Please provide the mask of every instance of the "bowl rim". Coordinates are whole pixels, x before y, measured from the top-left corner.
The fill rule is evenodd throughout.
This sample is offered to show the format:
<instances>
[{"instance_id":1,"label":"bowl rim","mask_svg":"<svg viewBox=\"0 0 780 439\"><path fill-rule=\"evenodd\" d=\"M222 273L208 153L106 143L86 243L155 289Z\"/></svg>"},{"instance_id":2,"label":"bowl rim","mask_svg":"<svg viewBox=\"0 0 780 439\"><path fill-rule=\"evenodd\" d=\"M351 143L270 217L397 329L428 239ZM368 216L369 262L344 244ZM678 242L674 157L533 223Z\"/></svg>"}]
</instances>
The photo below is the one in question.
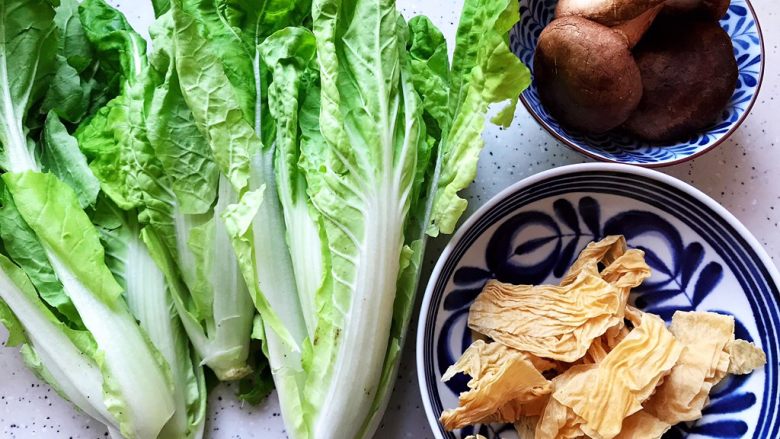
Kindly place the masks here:
<instances>
[{"instance_id":1,"label":"bowl rim","mask_svg":"<svg viewBox=\"0 0 780 439\"><path fill-rule=\"evenodd\" d=\"M660 168L684 163L699 157L712 150L726 141L743 123L753 109L763 84L766 58L764 37L758 16L750 0L744 0L747 7L755 21L757 34L759 39L759 48L761 57L759 74L756 90L745 111L728 131L710 145L688 156L673 160L644 163L617 160L589 151L554 131L550 125L541 118L532 107L527 100L525 91L520 94L519 98L530 115L544 130L558 141L573 150L583 155L601 162L631 165L646 168Z\"/></svg>"},{"instance_id":2,"label":"bowl rim","mask_svg":"<svg viewBox=\"0 0 780 439\"><path fill-rule=\"evenodd\" d=\"M693 197L726 221L752 249L761 263L765 266L772 282L780 286L780 273L764 247L742 222L733 214L711 197L695 187L681 180L656 170L624 163L606 162L595 162L566 165L537 173L512 184L491 198L468 217L466 221L459 226L449 242L439 256L428 280L422 301L418 318L415 350L418 385L427 420L436 439L444 439L439 430L439 414L434 413L427 389L424 360L425 328L428 322L428 311L431 305L433 291L446 262L455 248L475 223L502 201L514 193L544 180L569 174L584 172L616 172L639 176L658 181Z\"/></svg>"}]
</instances>

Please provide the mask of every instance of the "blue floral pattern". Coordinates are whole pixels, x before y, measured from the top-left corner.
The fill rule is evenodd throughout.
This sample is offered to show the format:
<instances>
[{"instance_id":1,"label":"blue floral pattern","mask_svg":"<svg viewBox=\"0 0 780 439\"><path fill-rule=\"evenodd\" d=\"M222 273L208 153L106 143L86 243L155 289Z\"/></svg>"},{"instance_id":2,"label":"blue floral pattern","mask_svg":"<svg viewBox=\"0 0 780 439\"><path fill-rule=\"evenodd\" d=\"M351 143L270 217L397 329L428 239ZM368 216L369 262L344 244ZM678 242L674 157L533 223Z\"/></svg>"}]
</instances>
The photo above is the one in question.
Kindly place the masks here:
<instances>
[{"instance_id":1,"label":"blue floral pattern","mask_svg":"<svg viewBox=\"0 0 780 439\"><path fill-rule=\"evenodd\" d=\"M630 246L642 249L654 273L644 284L634 290L631 300L637 307L660 315L668 322L675 311L705 310L735 316L736 337L761 344L771 357L776 354L777 342L771 333L777 330L778 310L777 284L765 277L763 287L741 280L743 270L756 270L755 262L737 261L724 250L709 223L716 223L708 215L685 204L675 204L658 194L669 190L649 183L644 187L634 178L621 178L587 185L572 177L568 182L557 178L507 196L507 200L479 215L479 221L470 226L447 257L438 279L433 281L432 299L425 324L420 330L427 346L421 364L434 412L454 405L458 394L467 389L468 376L458 374L445 384L438 379L472 342L472 334L466 323L470 305L489 279L518 284L557 283L588 242L617 234L624 234ZM704 437L719 438L743 438L751 430L753 438L777 437L766 434L777 430L776 422L761 417L773 417L774 409L767 409L778 396L771 383L777 380L775 366L768 366L766 381L762 371L752 375L729 377L715 389L701 421L675 426L664 438ZM440 437L461 438L478 433L490 438L514 438L512 425L479 425L456 432L442 432ZM753 302L765 300L764 309L757 309Z\"/></svg>"},{"instance_id":2,"label":"blue floral pattern","mask_svg":"<svg viewBox=\"0 0 780 439\"><path fill-rule=\"evenodd\" d=\"M747 115L760 87L763 64L763 50L760 31L755 15L748 0L733 0L721 24L731 37L739 69L738 83L729 103L716 123L703 133L675 143L663 144L643 142L624 134L612 133L596 135L587 135L565 129L551 116L541 103L534 83L520 96L523 103L540 124L558 139L574 149L603 160L651 166L671 164L699 154L719 144L738 127ZM557 0L520 0L521 20L509 35L512 49L529 68L533 68L533 56L538 38L542 30L554 17L554 10Z\"/></svg>"},{"instance_id":3,"label":"blue floral pattern","mask_svg":"<svg viewBox=\"0 0 780 439\"><path fill-rule=\"evenodd\" d=\"M455 287L445 298L443 308L454 313L445 324L439 336L438 351L442 354L439 362L441 374L461 356L449 350L450 338L455 337L461 338L463 350L472 343L471 331L457 324L467 315L469 307L486 282L491 279L516 284L537 284L559 280L587 243L611 235L624 235L631 246L642 249L655 275L634 291L634 303L644 310L658 314L669 323L675 311L705 310L731 314L722 310L704 309L700 306L707 296L714 291L723 277L723 267L716 261L706 261L702 244L695 241L686 244L675 227L661 216L647 211L635 210L626 211L607 219L602 227L600 205L594 198L588 196L580 198L576 206L564 197L553 202L553 214L537 211L525 211L512 216L499 226L490 239L485 251L486 267L461 266L454 273L453 280ZM728 419L712 423L677 427L665 437L684 437L688 433L704 434L708 431L733 432L723 437L739 437L747 431L747 425L742 420ZM713 397L713 402L707 409L707 413L728 413L752 406L757 401L754 393L732 394L720 389ZM456 395L466 390L467 377L460 375L446 384ZM664 257L654 248L632 243L644 236L650 236L670 257ZM517 241L516 237L529 227L548 231L528 240ZM480 426L483 435L490 438L509 427ZM742 323L736 319L737 337L753 341ZM530 265L519 264L516 259L525 257L535 261ZM731 378L730 386L737 388L744 377ZM676 305L667 304L679 298ZM460 328L460 335L454 332L456 327Z\"/></svg>"}]
</instances>

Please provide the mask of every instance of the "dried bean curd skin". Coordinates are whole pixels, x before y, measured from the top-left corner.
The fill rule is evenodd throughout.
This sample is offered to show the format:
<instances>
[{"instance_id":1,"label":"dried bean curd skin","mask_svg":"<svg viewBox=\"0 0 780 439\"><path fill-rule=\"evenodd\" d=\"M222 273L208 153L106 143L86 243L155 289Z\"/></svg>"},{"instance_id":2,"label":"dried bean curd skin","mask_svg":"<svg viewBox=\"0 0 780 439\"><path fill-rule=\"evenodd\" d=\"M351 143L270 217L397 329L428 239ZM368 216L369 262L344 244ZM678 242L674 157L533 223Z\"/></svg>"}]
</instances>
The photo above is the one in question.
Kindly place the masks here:
<instances>
[{"instance_id":1,"label":"dried bean curd skin","mask_svg":"<svg viewBox=\"0 0 780 439\"><path fill-rule=\"evenodd\" d=\"M712 388L728 374L746 374L766 364L765 353L752 343L734 338L734 317L707 312L676 312L669 327L658 317L628 305L629 293L651 275L642 250L628 249L623 236L609 236L600 241L591 243L582 251L559 285L512 285L490 280L470 308L469 323L476 340L456 364L450 367L442 379L446 381L459 371L470 376L469 391L461 393L459 407L442 413L441 422L449 430L479 423L513 423L520 439L563 439L587 437L602 439L660 439L675 423L699 420Z\"/></svg>"},{"instance_id":2,"label":"dried bean curd skin","mask_svg":"<svg viewBox=\"0 0 780 439\"><path fill-rule=\"evenodd\" d=\"M610 236L599 242L588 245L575 262L559 286L551 285L530 286L506 284L490 280L470 308L469 327L475 331L516 349L542 357L567 362L577 361L585 355L594 340L607 332L610 328L621 325L624 318L624 311L630 290L650 275L650 270L644 261L643 252L636 250L626 250L625 238L618 236ZM606 266L601 274L598 268L599 262Z\"/></svg>"},{"instance_id":3,"label":"dried bean curd skin","mask_svg":"<svg viewBox=\"0 0 780 439\"><path fill-rule=\"evenodd\" d=\"M706 403L711 389L726 376L729 362L728 354L724 349L734 337L734 317L700 312L676 312L669 329L685 348L672 372L658 388L653 396L645 405L645 410L660 420L671 425L681 422L699 419L702 415L701 411Z\"/></svg>"},{"instance_id":4,"label":"dried bean curd skin","mask_svg":"<svg viewBox=\"0 0 780 439\"><path fill-rule=\"evenodd\" d=\"M642 403L650 397L659 383L672 369L680 356L683 347L668 330L662 320L654 315L642 313L636 328L608 354L603 361L590 370L576 375L564 386L554 392L553 398L564 405L571 408L583 421L582 430L591 437L613 438L620 433L624 419L642 409Z\"/></svg>"},{"instance_id":5,"label":"dried bean curd skin","mask_svg":"<svg viewBox=\"0 0 780 439\"><path fill-rule=\"evenodd\" d=\"M742 375L750 373L757 368L762 367L766 364L766 354L752 343L742 340L732 340L727 347L730 357L730 361L728 373L733 374Z\"/></svg>"},{"instance_id":6,"label":"dried bean curd skin","mask_svg":"<svg viewBox=\"0 0 780 439\"><path fill-rule=\"evenodd\" d=\"M470 424L486 422L511 422L523 416L531 414L526 410L526 405L536 406L536 412L541 410L539 399L550 393L551 387L548 381L537 369L529 357L525 354L497 343L486 343L482 341L476 341L468 348L459 361L447 370L441 380L446 381L459 372L471 376L468 386L470 390L460 395L458 408L443 412L440 419L442 423L448 430L460 428Z\"/></svg>"}]
</instances>

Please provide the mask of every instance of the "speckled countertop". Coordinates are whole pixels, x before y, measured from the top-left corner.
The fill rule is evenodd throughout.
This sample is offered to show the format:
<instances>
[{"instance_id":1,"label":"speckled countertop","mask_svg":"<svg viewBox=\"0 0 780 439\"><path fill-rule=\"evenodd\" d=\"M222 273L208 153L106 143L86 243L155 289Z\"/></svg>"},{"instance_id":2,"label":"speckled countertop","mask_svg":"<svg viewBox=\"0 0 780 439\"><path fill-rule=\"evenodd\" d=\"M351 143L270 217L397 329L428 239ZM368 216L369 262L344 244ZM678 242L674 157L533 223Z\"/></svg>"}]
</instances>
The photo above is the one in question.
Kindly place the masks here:
<instances>
[{"instance_id":1,"label":"speckled countertop","mask_svg":"<svg viewBox=\"0 0 780 439\"><path fill-rule=\"evenodd\" d=\"M776 0L752 0L763 29L766 60L763 85L757 103L741 128L725 144L693 161L661 170L692 184L718 201L739 218L764 246L774 261L780 258L780 97L780 3ZM0 349L0 438L72 438L87 439L108 437L101 425L76 412L54 392L25 369L16 349ZM482 154L477 180L467 191L470 213L503 188L529 175L558 166L589 161L558 143L539 126L521 106L513 126L506 130L490 128L486 134L487 146ZM215 439L285 438L282 421L273 396L259 407L242 406L233 396L234 389L224 385L212 393L207 437ZM433 437L424 415L416 377L414 348L415 330L412 326L392 400L376 437L382 439L408 438L425 439ZM453 36L462 0L399 0L405 15L426 14L449 36ZM138 6L139 0L109 1L120 6L138 29L145 28L152 13ZM447 238L430 242L424 281ZM6 340L6 331L0 327L0 340Z\"/></svg>"}]
</instances>

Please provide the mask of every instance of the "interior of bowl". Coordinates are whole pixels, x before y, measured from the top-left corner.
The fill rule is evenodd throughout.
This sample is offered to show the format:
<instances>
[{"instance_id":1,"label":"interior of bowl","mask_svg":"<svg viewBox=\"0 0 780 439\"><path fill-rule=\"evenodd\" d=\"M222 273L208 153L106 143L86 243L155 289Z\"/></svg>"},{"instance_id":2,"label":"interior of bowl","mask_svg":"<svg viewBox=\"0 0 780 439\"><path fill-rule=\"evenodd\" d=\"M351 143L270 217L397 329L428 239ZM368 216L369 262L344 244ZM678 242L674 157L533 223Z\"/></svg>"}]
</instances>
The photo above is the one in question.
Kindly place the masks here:
<instances>
[{"instance_id":1,"label":"interior of bowl","mask_svg":"<svg viewBox=\"0 0 780 439\"><path fill-rule=\"evenodd\" d=\"M645 142L624 134L614 133L591 135L565 129L548 113L540 101L536 86L532 84L521 96L522 101L537 121L557 139L578 151L601 160L649 166L671 165L694 157L721 143L738 127L749 112L759 90L763 67L763 51L759 25L748 0L732 0L727 14L721 21L721 25L731 37L739 70L737 85L729 103L715 123L709 128L701 133L677 142L661 144ZM556 0L520 0L521 20L509 35L512 49L529 68L533 70L533 56L539 36L543 28L553 20Z\"/></svg>"},{"instance_id":2,"label":"interior of bowl","mask_svg":"<svg viewBox=\"0 0 780 439\"><path fill-rule=\"evenodd\" d=\"M489 279L518 284L557 283L586 244L608 235L623 234L631 247L643 249L654 274L632 293L632 303L669 321L675 311L710 311L735 316L737 337L755 342L766 351L768 364L750 375L730 377L714 389L704 417L697 422L675 426L664 438L713 438L724 437L757 438L780 437L778 374L780 311L777 274L769 259L749 232L712 200L674 179L644 170L627 171L614 165L586 164L554 170L515 185L490 202L467 221L442 255L427 288L418 330L418 376L428 416L437 438L455 439L478 433L488 438L514 438L512 425L480 425L447 433L437 421L442 410L457 407L459 393L466 390L467 377L460 374L444 384L440 378L472 342L472 333L467 324L469 307Z\"/></svg>"}]
</instances>

